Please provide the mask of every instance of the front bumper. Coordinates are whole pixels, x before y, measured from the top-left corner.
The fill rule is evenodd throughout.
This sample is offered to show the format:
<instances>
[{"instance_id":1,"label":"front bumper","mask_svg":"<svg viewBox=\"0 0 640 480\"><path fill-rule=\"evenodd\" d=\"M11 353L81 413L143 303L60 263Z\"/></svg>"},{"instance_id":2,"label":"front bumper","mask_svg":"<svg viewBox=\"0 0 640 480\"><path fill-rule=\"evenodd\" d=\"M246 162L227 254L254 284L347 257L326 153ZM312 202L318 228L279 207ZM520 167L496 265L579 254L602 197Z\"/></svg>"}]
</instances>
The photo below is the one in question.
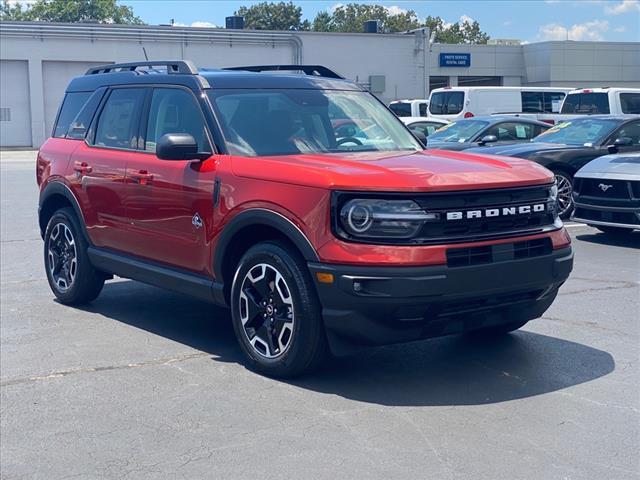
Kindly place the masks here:
<instances>
[{"instance_id":1,"label":"front bumper","mask_svg":"<svg viewBox=\"0 0 640 480\"><path fill-rule=\"evenodd\" d=\"M333 352L338 355L345 354L362 347L402 342L457 333L500 324L534 319L542 315L554 300L558 289L570 274L573 264L573 253L570 246L541 256L516 260L494 255L493 263L461 267L437 266L409 267L366 267L310 263L309 267L314 279L317 273L333 273L334 282L330 284L316 282L328 338Z\"/></svg>"},{"instance_id":2,"label":"front bumper","mask_svg":"<svg viewBox=\"0 0 640 480\"><path fill-rule=\"evenodd\" d=\"M585 223L589 225L597 225L633 229L640 229L640 208L633 208L604 206L577 202L574 200L575 209L572 215L571 219L575 221Z\"/></svg>"}]
</instances>

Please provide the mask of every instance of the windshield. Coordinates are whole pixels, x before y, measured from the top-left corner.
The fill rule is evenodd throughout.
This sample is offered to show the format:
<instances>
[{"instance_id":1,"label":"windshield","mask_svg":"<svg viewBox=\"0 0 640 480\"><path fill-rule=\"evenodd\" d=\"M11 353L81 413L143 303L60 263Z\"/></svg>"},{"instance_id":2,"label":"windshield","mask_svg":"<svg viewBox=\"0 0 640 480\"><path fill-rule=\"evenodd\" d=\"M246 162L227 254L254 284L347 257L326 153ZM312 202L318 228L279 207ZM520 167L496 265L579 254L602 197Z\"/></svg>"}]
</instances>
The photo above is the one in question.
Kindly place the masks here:
<instances>
[{"instance_id":1,"label":"windshield","mask_svg":"<svg viewBox=\"0 0 640 480\"><path fill-rule=\"evenodd\" d=\"M348 91L308 89L222 89L207 92L221 123L228 149L232 154L246 156L287 155L303 153L321 153L325 152L422 150L421 146L397 118L369 93Z\"/></svg>"},{"instance_id":2,"label":"windshield","mask_svg":"<svg viewBox=\"0 0 640 480\"><path fill-rule=\"evenodd\" d=\"M604 119L579 119L560 123L542 133L533 140L533 142L550 143L591 146L599 144L610 134L619 123L614 120Z\"/></svg>"},{"instance_id":3,"label":"windshield","mask_svg":"<svg viewBox=\"0 0 640 480\"><path fill-rule=\"evenodd\" d=\"M458 114L463 110L464 96L464 92L460 91L446 91L442 92L432 93L429 104L429 110L431 114L437 115Z\"/></svg>"},{"instance_id":4,"label":"windshield","mask_svg":"<svg viewBox=\"0 0 640 480\"><path fill-rule=\"evenodd\" d=\"M444 126L429 136L429 141L448 142L456 142L463 143L470 140L489 124L489 122L485 121L469 119L450 123Z\"/></svg>"}]
</instances>

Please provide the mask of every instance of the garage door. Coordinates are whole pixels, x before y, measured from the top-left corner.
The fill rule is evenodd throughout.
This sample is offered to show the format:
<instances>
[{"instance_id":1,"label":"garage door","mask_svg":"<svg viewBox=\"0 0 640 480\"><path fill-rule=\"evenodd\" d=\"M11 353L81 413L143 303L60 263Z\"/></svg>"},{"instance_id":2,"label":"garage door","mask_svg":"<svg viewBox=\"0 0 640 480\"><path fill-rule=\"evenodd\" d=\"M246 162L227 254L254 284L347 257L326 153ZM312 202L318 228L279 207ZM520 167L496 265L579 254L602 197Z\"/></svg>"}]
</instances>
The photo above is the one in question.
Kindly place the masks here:
<instances>
[{"instance_id":1,"label":"garage door","mask_svg":"<svg viewBox=\"0 0 640 480\"><path fill-rule=\"evenodd\" d=\"M112 62L99 61L89 62L55 61L43 61L43 68L44 101L45 111L45 132L48 138L51 134L60 103L69 82L73 77L81 75L85 73L87 69L94 66Z\"/></svg>"},{"instance_id":2,"label":"garage door","mask_svg":"<svg viewBox=\"0 0 640 480\"><path fill-rule=\"evenodd\" d=\"M0 60L0 147L32 146L29 90L28 71L28 61Z\"/></svg>"}]
</instances>

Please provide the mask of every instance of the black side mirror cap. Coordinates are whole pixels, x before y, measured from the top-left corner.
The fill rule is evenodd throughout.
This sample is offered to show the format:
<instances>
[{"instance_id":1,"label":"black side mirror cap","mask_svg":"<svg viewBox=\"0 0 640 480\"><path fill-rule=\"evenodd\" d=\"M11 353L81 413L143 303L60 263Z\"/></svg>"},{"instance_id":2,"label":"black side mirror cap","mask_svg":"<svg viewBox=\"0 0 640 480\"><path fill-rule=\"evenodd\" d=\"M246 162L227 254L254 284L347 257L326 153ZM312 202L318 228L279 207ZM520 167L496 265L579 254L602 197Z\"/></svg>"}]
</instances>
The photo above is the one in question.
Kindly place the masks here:
<instances>
[{"instance_id":1,"label":"black side mirror cap","mask_svg":"<svg viewBox=\"0 0 640 480\"><path fill-rule=\"evenodd\" d=\"M156 145L156 155L159 159L166 160L203 160L211 156L211 153L198 151L198 144L192 135L185 133L169 133L162 136L158 141Z\"/></svg>"},{"instance_id":2,"label":"black side mirror cap","mask_svg":"<svg viewBox=\"0 0 640 480\"><path fill-rule=\"evenodd\" d=\"M494 143L498 141L498 139L496 135L484 135L479 142L480 145L484 145L488 143Z\"/></svg>"},{"instance_id":3,"label":"black side mirror cap","mask_svg":"<svg viewBox=\"0 0 640 480\"><path fill-rule=\"evenodd\" d=\"M612 144L606 147L610 153L617 153L619 147L629 146L633 145L633 139L630 137L619 137L614 140L613 144Z\"/></svg>"}]
</instances>

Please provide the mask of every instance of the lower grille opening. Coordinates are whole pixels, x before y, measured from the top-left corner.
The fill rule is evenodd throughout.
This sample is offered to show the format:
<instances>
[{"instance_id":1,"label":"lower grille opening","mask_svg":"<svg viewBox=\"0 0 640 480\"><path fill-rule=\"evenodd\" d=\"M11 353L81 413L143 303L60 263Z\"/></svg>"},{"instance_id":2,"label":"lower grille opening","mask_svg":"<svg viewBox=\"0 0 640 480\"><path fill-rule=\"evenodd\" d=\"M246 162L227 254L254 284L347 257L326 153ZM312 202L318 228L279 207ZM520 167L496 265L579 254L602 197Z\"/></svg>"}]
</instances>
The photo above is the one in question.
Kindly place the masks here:
<instances>
[{"instance_id":1,"label":"lower grille opening","mask_svg":"<svg viewBox=\"0 0 640 480\"><path fill-rule=\"evenodd\" d=\"M577 208L574 217L585 220L591 220L604 222L615 223L630 225L640 225L640 220L636 214L632 212L611 212L581 208Z\"/></svg>"},{"instance_id":2,"label":"lower grille opening","mask_svg":"<svg viewBox=\"0 0 640 480\"><path fill-rule=\"evenodd\" d=\"M494 263L501 261L517 260L537 257L552 253L553 249L551 239L547 237L508 244L502 244L490 246L451 249L447 250L447 265L450 267L462 267Z\"/></svg>"},{"instance_id":3,"label":"lower grille opening","mask_svg":"<svg viewBox=\"0 0 640 480\"><path fill-rule=\"evenodd\" d=\"M472 300L461 302L450 302L441 304L438 312L438 316L450 316L472 311L495 308L521 302L533 301L539 297L545 290L536 290L532 291L519 293L514 293L487 298Z\"/></svg>"}]
</instances>

